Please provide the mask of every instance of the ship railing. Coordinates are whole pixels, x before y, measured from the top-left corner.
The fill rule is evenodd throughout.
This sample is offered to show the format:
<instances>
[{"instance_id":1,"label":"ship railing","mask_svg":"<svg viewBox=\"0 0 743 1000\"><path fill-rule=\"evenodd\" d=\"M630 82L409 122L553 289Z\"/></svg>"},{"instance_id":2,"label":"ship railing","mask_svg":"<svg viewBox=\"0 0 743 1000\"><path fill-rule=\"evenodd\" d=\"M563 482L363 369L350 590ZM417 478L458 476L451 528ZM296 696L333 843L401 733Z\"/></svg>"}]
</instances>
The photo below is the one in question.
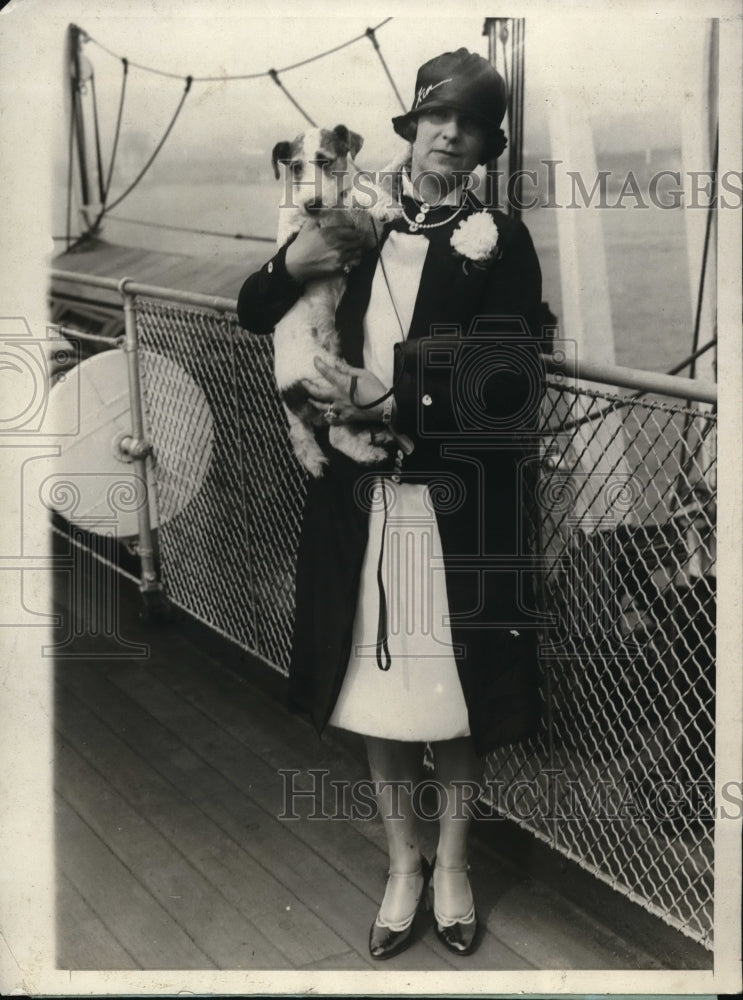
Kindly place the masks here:
<instances>
[{"instance_id":1,"label":"ship railing","mask_svg":"<svg viewBox=\"0 0 743 1000\"><path fill-rule=\"evenodd\" d=\"M525 470L534 543L528 569L536 583L545 722L536 739L490 754L481 805L483 822L506 816L685 934L711 949L713 923L716 493L716 385L700 381L603 364L577 362L564 345L542 356L547 386L533 468ZM303 475L288 446L283 411L273 383L272 338L253 335L239 326L233 300L54 270L53 278L120 290L124 304L133 407L141 405L142 432L152 449L146 475L156 491L155 559L143 559L142 591L161 587L171 602L283 674L287 673L294 607L294 568L305 485Z\"/></svg>"}]
</instances>

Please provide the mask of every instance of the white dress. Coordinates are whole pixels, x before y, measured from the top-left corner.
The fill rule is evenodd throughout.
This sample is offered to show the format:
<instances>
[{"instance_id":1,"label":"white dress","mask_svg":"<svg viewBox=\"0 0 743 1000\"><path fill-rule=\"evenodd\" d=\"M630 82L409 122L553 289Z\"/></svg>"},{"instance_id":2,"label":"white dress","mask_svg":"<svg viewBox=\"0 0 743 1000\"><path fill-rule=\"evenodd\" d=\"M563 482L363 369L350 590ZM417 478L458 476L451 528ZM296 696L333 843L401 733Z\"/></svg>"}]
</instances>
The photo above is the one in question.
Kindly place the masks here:
<instances>
[{"instance_id":1,"label":"white dress","mask_svg":"<svg viewBox=\"0 0 743 1000\"><path fill-rule=\"evenodd\" d=\"M420 484L394 484L387 476L386 525L381 480L377 480L371 506L369 532L354 623L352 649L343 685L329 722L334 726L367 735L409 741L438 741L469 735L468 715L453 654L441 541L427 486ZM364 364L387 386L392 384L393 346L409 328L428 244L426 236L391 231L380 254L390 286L388 291L381 265L377 267L364 324ZM382 571L387 607L387 634L391 665L386 671L377 666L377 645L380 596L377 574L384 530Z\"/></svg>"}]
</instances>

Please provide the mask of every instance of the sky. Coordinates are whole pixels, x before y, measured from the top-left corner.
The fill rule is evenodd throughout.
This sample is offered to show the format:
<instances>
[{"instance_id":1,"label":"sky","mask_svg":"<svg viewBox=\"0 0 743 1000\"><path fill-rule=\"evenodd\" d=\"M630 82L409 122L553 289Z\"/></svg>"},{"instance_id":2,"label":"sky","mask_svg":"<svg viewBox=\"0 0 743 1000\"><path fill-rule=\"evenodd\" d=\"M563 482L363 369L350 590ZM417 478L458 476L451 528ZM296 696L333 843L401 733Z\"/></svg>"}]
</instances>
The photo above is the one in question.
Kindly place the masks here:
<instances>
[{"instance_id":1,"label":"sky","mask_svg":"<svg viewBox=\"0 0 743 1000\"><path fill-rule=\"evenodd\" d=\"M598 148L611 150L679 144L683 108L691 82L699 79L706 27L702 16L630 16L615 4L613 14L571 12L572 5L536 9L524 3L526 18L526 151L543 153L549 145L547 114L556 86L575 95L593 124ZM204 15L205 3L182 3L180 16L153 15L153 4L140 4L137 14L119 14L135 5L117 3L115 16L94 3L55 4L55 28L45 33L47 47L58 46L58 55L47 52L58 76L55 100L61 109L62 55L66 22L73 21L117 55L185 77L253 73L286 66L351 39L385 18L385 10L365 5L368 15L352 18L338 12L361 9L330 4L308 17L275 16L287 5L238 4L219 0ZM395 146L389 118L401 110L371 42L364 38L342 51L281 76L282 82L317 122L327 124L345 123L365 136L367 161L383 162ZM174 134L183 148L199 154L225 152L268 157L275 142L300 132L304 120L269 78L254 80L194 84ZM395 4L395 17L377 32L380 49L407 106L412 98L417 66L436 54L462 46L487 56L487 40L482 33L484 16L460 17L433 3L423 18L421 4ZM183 82L130 69L124 126L154 136L161 134L182 92ZM83 49L94 69L103 137L110 142L121 80L121 64L90 41ZM56 129L55 147L64 153L64 131Z\"/></svg>"}]
</instances>

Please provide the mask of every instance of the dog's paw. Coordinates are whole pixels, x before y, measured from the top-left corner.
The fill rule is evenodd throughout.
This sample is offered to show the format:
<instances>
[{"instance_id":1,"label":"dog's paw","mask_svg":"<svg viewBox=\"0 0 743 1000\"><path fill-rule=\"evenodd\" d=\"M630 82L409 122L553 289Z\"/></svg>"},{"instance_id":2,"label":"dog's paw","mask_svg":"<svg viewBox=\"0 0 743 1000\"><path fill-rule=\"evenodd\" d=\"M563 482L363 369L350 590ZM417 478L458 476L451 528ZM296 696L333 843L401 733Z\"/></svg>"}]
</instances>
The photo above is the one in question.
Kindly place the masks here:
<instances>
[{"instance_id":1,"label":"dog's paw","mask_svg":"<svg viewBox=\"0 0 743 1000\"><path fill-rule=\"evenodd\" d=\"M328 463L328 460L321 452L320 455L306 455L300 459L301 463L311 476L315 478L320 478L323 474L325 465Z\"/></svg>"},{"instance_id":2,"label":"dog's paw","mask_svg":"<svg viewBox=\"0 0 743 1000\"><path fill-rule=\"evenodd\" d=\"M374 465L378 464L388 458L388 453L386 449L368 444L359 449L356 456L357 461L363 464Z\"/></svg>"},{"instance_id":3,"label":"dog's paw","mask_svg":"<svg viewBox=\"0 0 743 1000\"><path fill-rule=\"evenodd\" d=\"M354 428L347 425L341 425L330 428L329 440L331 445L358 463L364 465L373 465L378 464L388 458L388 451L376 443L372 444L371 430Z\"/></svg>"},{"instance_id":4,"label":"dog's paw","mask_svg":"<svg viewBox=\"0 0 743 1000\"><path fill-rule=\"evenodd\" d=\"M291 411L287 411L289 423L289 436L295 456L299 462L313 477L318 478L322 475L324 465L327 464L327 459L317 442L311 429L305 424Z\"/></svg>"}]
</instances>

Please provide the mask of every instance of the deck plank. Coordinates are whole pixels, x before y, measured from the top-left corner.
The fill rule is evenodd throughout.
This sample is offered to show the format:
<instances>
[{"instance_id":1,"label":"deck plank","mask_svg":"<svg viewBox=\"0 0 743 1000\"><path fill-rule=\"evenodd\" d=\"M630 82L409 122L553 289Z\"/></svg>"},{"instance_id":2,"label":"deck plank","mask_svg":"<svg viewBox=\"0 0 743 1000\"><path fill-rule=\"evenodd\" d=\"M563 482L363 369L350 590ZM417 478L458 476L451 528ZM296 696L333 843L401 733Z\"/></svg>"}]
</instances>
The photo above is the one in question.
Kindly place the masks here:
<instances>
[{"instance_id":1,"label":"deck plank","mask_svg":"<svg viewBox=\"0 0 743 1000\"><path fill-rule=\"evenodd\" d=\"M306 824L278 820L280 795L260 793L259 786L279 786L275 775L253 762L244 747L205 720L199 721L193 709L181 703L174 709L175 696L153 679L121 663L109 666L109 678L132 695L142 714L138 715L130 709L113 708L122 713L121 723L128 728L121 738L141 744L141 752L157 762L158 769L190 794L191 799L232 836L241 838L247 852L284 884L338 934L358 955L359 969L372 966L367 950L368 930L376 911L378 895L371 899L341 874L328 860L305 842L299 828ZM450 963L425 948L421 957L412 952L401 955L397 967L450 968ZM179 739L183 746L178 753L163 754L163 730L166 740ZM111 697L103 706L108 718L117 698ZM78 670L74 670L81 688L86 687ZM146 712L154 712L154 718L145 719ZM76 683L68 676L65 683ZM173 724L178 716L182 725Z\"/></svg>"},{"instance_id":2,"label":"deck plank","mask_svg":"<svg viewBox=\"0 0 743 1000\"><path fill-rule=\"evenodd\" d=\"M356 890L345 885L329 866L321 864L294 835L293 829L262 809L217 767L213 766L198 753L189 739L185 741L152 717L147 708L135 703L102 677L94 665L80 664L64 670L63 683L102 715L121 739L149 759L160 774L207 815L217 826L242 844L247 854L281 884L290 889L301 903L336 931L348 947L355 947L360 956L359 968L368 968L372 963L366 956L366 931L358 932L359 910L366 902Z\"/></svg>"},{"instance_id":3,"label":"deck plank","mask_svg":"<svg viewBox=\"0 0 743 1000\"><path fill-rule=\"evenodd\" d=\"M309 726L291 726L290 732L285 735L287 715L283 709L264 694L214 671L212 683L205 685L203 671L193 662L178 658L178 669L169 662L157 663L156 675L171 685L176 692L206 713L222 728L243 742L270 767L294 767L306 774L308 759L311 767L326 768L331 772L329 780L340 776L350 781L368 777L367 769L349 761L331 742L320 741ZM386 839L381 823L350 819L347 823L362 837L374 846L381 860L371 872L365 864L369 851L358 852L358 861L353 865L343 854L346 843L335 844L334 863L374 898L380 899L383 892L386 862ZM483 921L483 930L475 961L483 968L534 968L529 957L519 953L509 941ZM478 909L485 915L500 895L518 885L518 878L495 865L472 844L472 862L475 870L483 875L477 894ZM437 823L423 823L423 846L430 856L434 853ZM430 928L426 938L428 945L457 968L463 961L445 952ZM251 698L251 719L255 717L255 724L248 728L244 725L242 702L247 696ZM467 956L468 967L473 968L473 956ZM301 814L307 806L300 803L296 810Z\"/></svg>"},{"instance_id":4,"label":"deck plank","mask_svg":"<svg viewBox=\"0 0 743 1000\"><path fill-rule=\"evenodd\" d=\"M127 746L88 709L83 707L69 691L60 693L58 717L67 720L59 726L67 740L81 754L90 760L120 794L152 823L159 832L255 926L276 946L293 966L300 966L346 950L345 943L248 855L240 843L225 833L179 790L159 775L141 755Z\"/></svg>"},{"instance_id":5,"label":"deck plank","mask_svg":"<svg viewBox=\"0 0 743 1000\"><path fill-rule=\"evenodd\" d=\"M538 964L538 968L569 969L626 969L628 965L627 956L617 947L612 947L610 936L605 934L576 907L561 899L558 913L554 894L527 878L517 888L509 888L498 896L486 917L490 932L503 936L514 950ZM631 968L660 968L659 963L635 964L638 957L635 953Z\"/></svg>"},{"instance_id":6,"label":"deck plank","mask_svg":"<svg viewBox=\"0 0 743 1000\"><path fill-rule=\"evenodd\" d=\"M161 266L156 272L149 268L149 273L142 274L138 279L143 282L191 291L200 290L205 283L205 275L207 271L210 279L208 294L217 295L222 293L217 291L218 287L230 286L226 297L236 299L242 283L251 271L249 267L227 262L218 268L213 263L201 258L184 257L179 261L168 264L167 269Z\"/></svg>"},{"instance_id":7,"label":"deck plank","mask_svg":"<svg viewBox=\"0 0 743 1000\"><path fill-rule=\"evenodd\" d=\"M142 969L214 969L214 964L140 883L132 873L66 801L58 789L55 801L55 831L57 842L57 859L61 870L94 912L102 919L127 952L134 956ZM58 922L67 919L67 913L57 913ZM107 968L96 964L95 969Z\"/></svg>"},{"instance_id":8,"label":"deck plank","mask_svg":"<svg viewBox=\"0 0 743 1000\"><path fill-rule=\"evenodd\" d=\"M211 878L218 882L217 868L221 863L240 880L239 865L254 865L295 898L291 912L308 959L319 939L316 954L301 968L381 968L367 956L367 932L383 890L386 860L384 834L378 821L283 821L276 818L282 806L279 768L297 768L306 777L307 767L327 767L331 778L354 779L367 774L363 765L334 740L319 741L313 729L245 680L229 674L219 661L188 641L173 624L141 632L131 597L122 592L120 627L151 645L148 662L106 659L106 640L100 636L100 661L60 661L56 671L62 686L94 714L106 736L106 778L127 797L134 793L119 783L134 781L136 757L148 765L139 809L161 832L167 820L166 785L172 795L179 829L197 810L202 845L168 836L169 851L182 851L194 864L215 865ZM414 936L415 946L394 960L394 970L430 969L613 968L658 968L639 946L615 933L593 915L567 901L558 890L526 877L522 866L497 855L498 829L472 840L474 886L483 932L477 953L459 960L444 950L434 937L430 914L417 918ZM116 775L115 742L126 747L131 777ZM298 916L301 905L316 921L307 937ZM91 760L95 760L100 735L89 729ZM90 907L107 924L106 911ZM243 853L231 853L236 843ZM60 594L62 609L69 602Z\"/></svg>"},{"instance_id":9,"label":"deck plank","mask_svg":"<svg viewBox=\"0 0 743 1000\"><path fill-rule=\"evenodd\" d=\"M198 872L140 815L72 748L66 748L61 764L63 795L129 870L133 872L142 885L194 942L212 965L218 968L286 968L290 965L277 949L262 935Z\"/></svg>"},{"instance_id":10,"label":"deck plank","mask_svg":"<svg viewBox=\"0 0 743 1000\"><path fill-rule=\"evenodd\" d=\"M56 911L65 915L58 923L57 944L57 966L77 970L135 970L141 968L133 957L91 908L68 878L63 874L58 877Z\"/></svg>"},{"instance_id":11,"label":"deck plank","mask_svg":"<svg viewBox=\"0 0 743 1000\"><path fill-rule=\"evenodd\" d=\"M225 257L195 256L171 252L149 250L99 241L88 247L75 252L66 252L59 255L51 262L54 268L78 273L120 279L126 276L141 283L231 298L236 298L242 283L249 274L263 264L274 250L270 244L247 244L243 258ZM59 292L73 294L120 303L121 299L117 292L106 294L104 290L85 288L84 284L59 282Z\"/></svg>"},{"instance_id":12,"label":"deck plank","mask_svg":"<svg viewBox=\"0 0 743 1000\"><path fill-rule=\"evenodd\" d=\"M230 779L245 789L244 772L250 759L250 794L270 815L279 815L284 809L283 782L277 779L277 768L258 759L249 748L253 728L242 721L242 740L230 732L229 709L236 706L228 698L223 705L225 717L218 722L205 716L196 724L191 716L196 706L184 705L163 682L157 682L153 672L134 668L117 670L116 683L134 699L147 704L160 721L185 737L190 732L191 745L201 754L201 746L215 767L226 768ZM326 819L291 821L295 834L318 858L322 858L347 885L352 884L364 894L366 915L357 933L365 943L369 927L384 890L387 862L386 853L364 835L363 830L371 825L367 822L330 819L334 806L332 802ZM438 942L429 921L421 940L422 947L412 956L402 955L396 960L396 968L412 962L411 968L436 968L456 966L461 960L447 952ZM484 967L515 968L530 967L529 960L519 955L500 939L485 932L476 962ZM305 771L304 763L313 756L305 750L303 756L294 758L285 751L282 766ZM309 787L306 777L299 775L296 783ZM300 816L309 814L311 807L304 813L300 805L296 810ZM202 701L208 701L214 693L203 693ZM316 746L316 738L312 733L310 747ZM345 773L336 771L334 777L345 777ZM232 719L238 733L241 727Z\"/></svg>"},{"instance_id":13,"label":"deck plank","mask_svg":"<svg viewBox=\"0 0 743 1000\"><path fill-rule=\"evenodd\" d=\"M112 246L105 255L100 255L94 252L77 255L80 264L84 264L84 269L78 266L74 269L80 273L87 273L97 276L126 276L131 271L141 271L147 269L149 261L149 253L136 248L121 246Z\"/></svg>"},{"instance_id":14,"label":"deck plank","mask_svg":"<svg viewBox=\"0 0 743 1000\"><path fill-rule=\"evenodd\" d=\"M188 735L194 749L247 794L270 816L284 815L284 780L279 776L277 767L267 763L251 750L252 727L243 713L240 736L230 731L229 722L219 723L201 709L195 717L195 706L183 700L150 671L146 672L135 666L117 672L116 684L136 701L147 705L157 719L184 738ZM363 900L363 908L355 913L355 935L360 952L366 945L368 931L384 887L386 857L346 820L332 819L333 803L325 816L309 819L313 806L309 804L297 808L298 819L284 821L292 830L306 861L311 857L332 873L333 882L325 891L333 894L340 885L357 888ZM284 755L283 767L305 770L303 764L312 756L299 758L288 753ZM308 790L312 780L300 773L296 784ZM428 960L436 962L435 957L429 953ZM443 958L444 968L450 964Z\"/></svg>"},{"instance_id":15,"label":"deck plank","mask_svg":"<svg viewBox=\"0 0 743 1000\"><path fill-rule=\"evenodd\" d=\"M616 935L568 903L571 923L567 927L559 908L565 906L565 901L528 879L506 869L473 842L471 854L474 876L480 875L476 886L478 910L485 931L477 951L478 961L502 963L496 967L581 968L624 968L637 962L639 967L660 967L649 954L629 949ZM329 768L331 779L341 774L350 780L366 776L366 771L339 754L329 743L320 741L309 727L293 726L287 734L286 712L269 697L219 671L218 665L182 656L156 664L156 675L243 743L270 766L296 767L306 772L306 760L312 760L312 766ZM351 825L383 849L385 837L380 824L350 820ZM251 699L251 726L245 726L245 699ZM457 966L472 968L472 957L462 960L446 957ZM363 883L364 891L374 893L374 884ZM384 884L377 880L377 893L381 892ZM211 683L205 683L205 674L210 675Z\"/></svg>"}]
</instances>

